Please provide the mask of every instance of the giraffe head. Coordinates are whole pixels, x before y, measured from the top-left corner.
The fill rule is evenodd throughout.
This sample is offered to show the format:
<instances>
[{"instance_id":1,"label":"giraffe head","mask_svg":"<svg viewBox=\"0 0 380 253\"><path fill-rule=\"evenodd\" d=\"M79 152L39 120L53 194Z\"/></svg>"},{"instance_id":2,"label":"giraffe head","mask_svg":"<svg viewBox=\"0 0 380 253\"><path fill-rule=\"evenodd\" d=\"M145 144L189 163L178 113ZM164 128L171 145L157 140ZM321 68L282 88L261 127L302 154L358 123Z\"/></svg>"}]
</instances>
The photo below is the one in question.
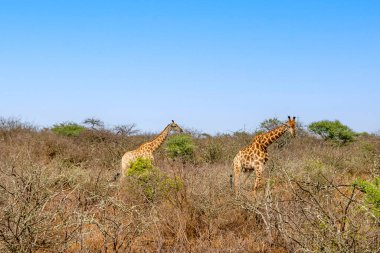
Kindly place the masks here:
<instances>
[{"instance_id":1,"label":"giraffe head","mask_svg":"<svg viewBox=\"0 0 380 253\"><path fill-rule=\"evenodd\" d=\"M292 117L288 116L288 120L286 124L287 125L289 130L293 137L297 136L296 135L296 123L295 121L296 117L290 118Z\"/></svg>"},{"instance_id":2,"label":"giraffe head","mask_svg":"<svg viewBox=\"0 0 380 253\"><path fill-rule=\"evenodd\" d=\"M173 119L172 121L169 125L170 129L170 131L174 131L180 133L184 132L183 131L181 127L176 123L175 123Z\"/></svg>"}]
</instances>

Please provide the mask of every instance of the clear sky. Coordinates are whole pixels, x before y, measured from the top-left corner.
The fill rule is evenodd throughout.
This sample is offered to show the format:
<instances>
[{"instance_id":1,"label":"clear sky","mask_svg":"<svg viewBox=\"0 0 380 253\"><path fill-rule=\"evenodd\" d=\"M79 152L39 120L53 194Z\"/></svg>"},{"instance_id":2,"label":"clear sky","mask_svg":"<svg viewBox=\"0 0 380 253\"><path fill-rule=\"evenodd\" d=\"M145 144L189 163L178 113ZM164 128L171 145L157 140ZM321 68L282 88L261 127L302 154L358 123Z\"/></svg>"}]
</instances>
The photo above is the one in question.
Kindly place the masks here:
<instances>
[{"instance_id":1,"label":"clear sky","mask_svg":"<svg viewBox=\"0 0 380 253\"><path fill-rule=\"evenodd\" d=\"M155 0L111 1L83 0L0 0L0 117L17 117L41 126L46 126L65 121L80 122L89 117L99 118L109 125L135 123L143 131L159 131L173 119L183 126L211 133L233 131L241 129L254 130L265 118L277 117L284 121L288 115L295 115L305 124L323 119L338 120L357 131L374 132L380 130L380 1L280 0L235 0L181 0L163 1Z\"/></svg>"}]
</instances>

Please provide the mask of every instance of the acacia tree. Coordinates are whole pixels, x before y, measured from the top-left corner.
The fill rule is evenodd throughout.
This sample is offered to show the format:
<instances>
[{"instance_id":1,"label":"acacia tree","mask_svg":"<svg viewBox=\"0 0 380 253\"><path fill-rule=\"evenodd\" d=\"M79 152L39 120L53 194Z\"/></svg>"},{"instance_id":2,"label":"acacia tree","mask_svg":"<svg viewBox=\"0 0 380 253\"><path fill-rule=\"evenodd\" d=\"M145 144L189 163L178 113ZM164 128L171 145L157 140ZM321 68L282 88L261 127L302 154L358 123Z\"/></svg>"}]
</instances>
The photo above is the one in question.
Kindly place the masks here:
<instances>
[{"instance_id":1,"label":"acacia tree","mask_svg":"<svg viewBox=\"0 0 380 253\"><path fill-rule=\"evenodd\" d=\"M53 125L53 126L51 129L53 132L59 135L72 136L79 136L86 128L76 123L70 122L66 122L62 123Z\"/></svg>"},{"instance_id":2,"label":"acacia tree","mask_svg":"<svg viewBox=\"0 0 380 253\"><path fill-rule=\"evenodd\" d=\"M282 122L278 119L275 117L276 118L271 118L267 119L260 123L259 131L268 131L280 125L281 125Z\"/></svg>"},{"instance_id":3,"label":"acacia tree","mask_svg":"<svg viewBox=\"0 0 380 253\"><path fill-rule=\"evenodd\" d=\"M100 129L104 128L104 122L99 119L93 118L88 118L83 121L83 124L88 125L89 125L91 129Z\"/></svg>"},{"instance_id":4,"label":"acacia tree","mask_svg":"<svg viewBox=\"0 0 380 253\"><path fill-rule=\"evenodd\" d=\"M325 140L330 140L343 144L353 141L355 136L355 132L354 132L347 126L342 124L340 121L336 120L334 121L324 120L322 121L314 122L309 125L308 128L311 132L321 137Z\"/></svg>"},{"instance_id":5,"label":"acacia tree","mask_svg":"<svg viewBox=\"0 0 380 253\"><path fill-rule=\"evenodd\" d=\"M133 124L129 124L119 125L115 126L113 130L118 134L126 136L129 136L134 135L140 132L139 128L138 130L135 123L131 123Z\"/></svg>"}]
</instances>

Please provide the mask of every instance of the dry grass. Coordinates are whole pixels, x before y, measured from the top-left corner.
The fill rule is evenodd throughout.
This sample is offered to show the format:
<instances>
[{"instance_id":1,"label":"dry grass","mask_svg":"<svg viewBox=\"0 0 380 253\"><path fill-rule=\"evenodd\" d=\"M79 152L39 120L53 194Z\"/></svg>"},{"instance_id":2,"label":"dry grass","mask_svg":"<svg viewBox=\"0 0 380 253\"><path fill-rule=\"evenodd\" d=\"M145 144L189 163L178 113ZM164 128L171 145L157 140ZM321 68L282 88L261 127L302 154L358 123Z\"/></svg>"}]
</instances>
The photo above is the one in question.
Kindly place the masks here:
<instances>
[{"instance_id":1,"label":"dry grass","mask_svg":"<svg viewBox=\"0 0 380 253\"><path fill-rule=\"evenodd\" d=\"M1 126L0 134L0 252L378 252L380 248L380 222L363 199L363 194L350 185L357 178L369 179L380 175L380 138L375 136L361 137L355 142L341 148L306 135L291 141L285 145L273 145L270 149L270 159L267 165L264 178L266 182L255 200L251 195L253 177L244 185L240 196L235 197L230 190L229 179L232 158L239 148L248 143L252 136L244 133L211 137L194 138L197 149L193 163L184 165L167 160L162 149L157 154L156 166L169 175L179 177L183 183L182 188L154 201L145 198L142 192L125 184L120 186L110 181L119 169L120 158L124 152L134 148L152 137L146 135L125 137L114 134L106 130L88 131L78 137L65 137L56 135L47 130L41 132L30 126L15 123L9 127Z\"/></svg>"}]
</instances>

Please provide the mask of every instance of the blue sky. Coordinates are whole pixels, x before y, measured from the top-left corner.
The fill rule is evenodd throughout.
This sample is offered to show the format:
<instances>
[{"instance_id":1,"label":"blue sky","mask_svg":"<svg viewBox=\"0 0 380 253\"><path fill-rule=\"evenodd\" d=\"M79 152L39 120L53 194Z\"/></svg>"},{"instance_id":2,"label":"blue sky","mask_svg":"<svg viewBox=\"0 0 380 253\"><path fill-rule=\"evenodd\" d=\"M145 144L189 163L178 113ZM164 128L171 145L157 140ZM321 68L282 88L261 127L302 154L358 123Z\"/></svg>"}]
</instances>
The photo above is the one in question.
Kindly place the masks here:
<instances>
[{"instance_id":1,"label":"blue sky","mask_svg":"<svg viewBox=\"0 0 380 253\"><path fill-rule=\"evenodd\" d=\"M211 133L233 131L241 129L254 130L264 119L275 117L286 120L287 115L295 115L305 124L323 119L340 120L355 130L373 132L380 130L380 1L329 1L325 0L309 1L274 0L270 1L210 1L204 0L178 1L112 1L38 0L34 1L0 0L0 117L17 117L41 126L49 126L57 122L70 121L80 122L89 117L100 118L109 125L135 123L143 131L159 131L173 119L183 126Z\"/></svg>"}]
</instances>

